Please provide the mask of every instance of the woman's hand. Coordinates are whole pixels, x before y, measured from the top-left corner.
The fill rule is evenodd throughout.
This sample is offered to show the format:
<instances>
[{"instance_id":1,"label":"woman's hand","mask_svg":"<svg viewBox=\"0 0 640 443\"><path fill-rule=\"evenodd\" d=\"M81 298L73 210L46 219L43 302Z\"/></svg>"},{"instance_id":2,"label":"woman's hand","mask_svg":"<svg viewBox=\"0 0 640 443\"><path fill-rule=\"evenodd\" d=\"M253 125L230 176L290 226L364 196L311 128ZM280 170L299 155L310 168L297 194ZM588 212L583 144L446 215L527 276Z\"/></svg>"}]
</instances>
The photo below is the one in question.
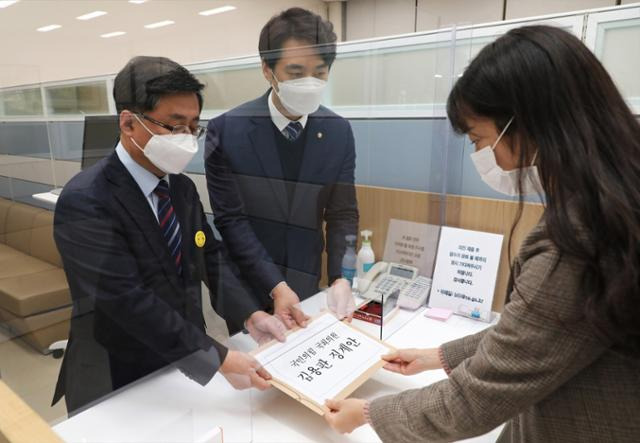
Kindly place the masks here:
<instances>
[{"instance_id":1,"label":"woman's hand","mask_svg":"<svg viewBox=\"0 0 640 443\"><path fill-rule=\"evenodd\" d=\"M413 375L428 370L441 369L442 365L440 361L438 348L428 349L402 349L383 356L382 359L387 362L384 366L384 369L405 375Z\"/></svg>"},{"instance_id":2,"label":"woman's hand","mask_svg":"<svg viewBox=\"0 0 640 443\"><path fill-rule=\"evenodd\" d=\"M364 414L365 400L357 399L347 399L345 400L326 400L325 404L329 411L324 414L324 418L332 428L341 433L349 433L358 427L364 425L367 421Z\"/></svg>"}]
</instances>

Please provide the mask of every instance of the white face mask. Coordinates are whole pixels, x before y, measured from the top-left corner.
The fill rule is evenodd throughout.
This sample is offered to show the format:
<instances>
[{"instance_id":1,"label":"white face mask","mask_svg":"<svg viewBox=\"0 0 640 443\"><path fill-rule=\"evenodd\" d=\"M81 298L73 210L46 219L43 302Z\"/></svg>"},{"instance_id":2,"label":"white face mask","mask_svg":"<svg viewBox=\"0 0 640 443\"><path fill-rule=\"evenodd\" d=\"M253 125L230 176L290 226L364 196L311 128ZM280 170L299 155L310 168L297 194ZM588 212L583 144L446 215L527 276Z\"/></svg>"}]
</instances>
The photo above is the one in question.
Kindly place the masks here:
<instances>
[{"instance_id":1,"label":"white face mask","mask_svg":"<svg viewBox=\"0 0 640 443\"><path fill-rule=\"evenodd\" d=\"M522 179L522 195L528 195L542 193L543 189L540 182L537 166L533 166L535 159L535 155L531 166L523 168L507 171L503 170L497 163L494 150L513 120L513 116L507 124L493 145L484 148L470 155L476 169L484 182L496 191L511 196L515 196L519 195L518 184L518 176L521 175Z\"/></svg>"},{"instance_id":2,"label":"white face mask","mask_svg":"<svg viewBox=\"0 0 640 443\"><path fill-rule=\"evenodd\" d=\"M283 106L293 115L297 116L310 114L314 112L319 108L327 82L313 77L307 77L279 82L274 73L271 73L278 84L278 90L276 92Z\"/></svg>"},{"instance_id":3,"label":"white face mask","mask_svg":"<svg viewBox=\"0 0 640 443\"><path fill-rule=\"evenodd\" d=\"M171 134L161 135L155 134L148 129L144 123L134 114L135 117L140 123L152 136L143 150L132 137L131 140L144 154L154 165L167 174L178 174L183 172L198 150L197 138L190 134Z\"/></svg>"}]
</instances>

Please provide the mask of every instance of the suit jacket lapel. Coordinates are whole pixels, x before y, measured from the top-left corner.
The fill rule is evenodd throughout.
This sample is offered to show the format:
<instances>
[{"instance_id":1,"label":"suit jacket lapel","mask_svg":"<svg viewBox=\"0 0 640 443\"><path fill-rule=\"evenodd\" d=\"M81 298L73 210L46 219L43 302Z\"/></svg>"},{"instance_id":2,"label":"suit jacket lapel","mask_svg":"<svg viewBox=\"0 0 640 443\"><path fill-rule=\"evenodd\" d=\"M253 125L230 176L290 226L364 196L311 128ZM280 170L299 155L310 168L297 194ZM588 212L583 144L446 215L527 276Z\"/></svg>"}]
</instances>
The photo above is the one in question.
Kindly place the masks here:
<instances>
[{"instance_id":1,"label":"suit jacket lapel","mask_svg":"<svg viewBox=\"0 0 640 443\"><path fill-rule=\"evenodd\" d=\"M107 174L110 181L116 185L114 194L142 232L152 252L161 263L169 279L179 290L184 290L179 280L176 268L171 259L166 242L159 227L158 222L150 208L147 200L133 178L122 164L114 153L109 160L109 166L107 169Z\"/></svg>"},{"instance_id":2,"label":"suit jacket lapel","mask_svg":"<svg viewBox=\"0 0 640 443\"><path fill-rule=\"evenodd\" d=\"M188 178L182 175L170 175L170 193L175 212L181 227L182 241L182 278L185 284L185 318L199 327L207 327L203 316L199 277L192 275L193 261L198 260L193 252L199 249L195 244L195 234L200 226L198 219L202 216L197 206L199 202L194 193L188 192L191 188L187 182ZM207 239L207 241L214 241L214 239Z\"/></svg>"},{"instance_id":3,"label":"suit jacket lapel","mask_svg":"<svg viewBox=\"0 0 640 443\"><path fill-rule=\"evenodd\" d=\"M273 124L270 117L253 117L252 120L254 126L249 132L249 136L251 143L256 155L260 162L266 178L273 191L285 219L289 212L289 205L282 168L274 137Z\"/></svg>"}]
</instances>

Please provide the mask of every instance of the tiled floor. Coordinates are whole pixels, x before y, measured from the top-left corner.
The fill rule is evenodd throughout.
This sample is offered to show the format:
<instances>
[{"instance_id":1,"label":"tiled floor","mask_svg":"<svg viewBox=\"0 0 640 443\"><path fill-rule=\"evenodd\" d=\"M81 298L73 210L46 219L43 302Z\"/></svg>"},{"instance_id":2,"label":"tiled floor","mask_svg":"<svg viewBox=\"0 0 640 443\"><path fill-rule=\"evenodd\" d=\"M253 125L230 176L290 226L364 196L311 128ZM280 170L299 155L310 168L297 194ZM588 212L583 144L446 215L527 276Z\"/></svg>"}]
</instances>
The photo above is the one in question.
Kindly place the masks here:
<instances>
[{"instance_id":1,"label":"tiled floor","mask_svg":"<svg viewBox=\"0 0 640 443\"><path fill-rule=\"evenodd\" d=\"M32 348L17 338L11 338L4 329L0 326L0 376L5 383L50 424L54 424L66 419L66 406L63 399L51 408L51 402L62 359L55 359L50 355L43 355ZM224 321L211 309L210 303L204 302L204 314L208 327L207 332L216 339L223 342L229 337ZM208 294L204 290L202 294Z\"/></svg>"}]
</instances>

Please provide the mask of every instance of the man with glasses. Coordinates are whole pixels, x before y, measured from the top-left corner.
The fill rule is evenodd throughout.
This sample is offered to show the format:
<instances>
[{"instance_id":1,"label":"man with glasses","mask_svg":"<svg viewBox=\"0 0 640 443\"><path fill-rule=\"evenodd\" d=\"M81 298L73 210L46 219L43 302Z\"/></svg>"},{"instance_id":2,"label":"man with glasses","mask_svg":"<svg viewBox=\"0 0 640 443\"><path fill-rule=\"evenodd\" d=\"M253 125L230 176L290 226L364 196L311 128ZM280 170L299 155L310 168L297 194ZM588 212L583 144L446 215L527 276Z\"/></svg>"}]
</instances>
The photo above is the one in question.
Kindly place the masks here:
<instances>
[{"instance_id":1,"label":"man with glasses","mask_svg":"<svg viewBox=\"0 0 640 443\"><path fill-rule=\"evenodd\" d=\"M54 404L64 395L69 413L76 413L107 394L168 365L175 365L186 375L202 385L206 384L219 369L235 388L253 387L266 389L269 376L250 355L230 350L207 335L202 310L201 281L205 282L213 293L213 303L219 290L234 296L227 299L230 309L258 340L274 337L284 341L284 326L272 316L261 312L227 263L225 248L215 238L206 218L194 183L182 172L198 150L197 141L205 131L199 124L203 85L184 68L169 59L158 57L135 57L119 72L114 81L114 97L119 116L120 140L113 154L75 176L64 188L55 208L54 237L62 258L73 302L70 337L56 388Z\"/></svg>"},{"instance_id":2,"label":"man with glasses","mask_svg":"<svg viewBox=\"0 0 640 443\"><path fill-rule=\"evenodd\" d=\"M313 12L300 8L291 8L271 18L261 31L258 44L262 65L262 73L270 88L261 97L237 107L209 122L205 148L207 183L216 225L234 261L260 297L259 301L264 307L273 303L274 311L289 327L306 324L307 317L296 306L300 301L318 292L321 277L322 253L326 250L330 305L339 316L349 317L355 307L349 285L342 275L341 263L345 252L345 236L357 234L358 212L354 186L355 156L354 138L348 121L320 105L336 52L336 37L332 24Z\"/></svg>"}]
</instances>

